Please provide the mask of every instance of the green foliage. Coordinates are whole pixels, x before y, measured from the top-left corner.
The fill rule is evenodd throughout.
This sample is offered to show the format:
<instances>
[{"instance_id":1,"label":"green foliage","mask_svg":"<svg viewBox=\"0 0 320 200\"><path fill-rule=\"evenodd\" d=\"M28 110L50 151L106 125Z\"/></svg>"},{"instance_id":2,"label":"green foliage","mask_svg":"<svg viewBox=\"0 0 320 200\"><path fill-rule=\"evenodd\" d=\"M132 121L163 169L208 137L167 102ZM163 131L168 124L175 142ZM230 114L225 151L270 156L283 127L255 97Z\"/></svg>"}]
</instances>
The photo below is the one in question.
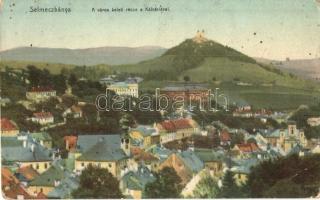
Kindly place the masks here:
<instances>
[{"instance_id":1,"label":"green foliage","mask_svg":"<svg viewBox=\"0 0 320 200\"><path fill-rule=\"evenodd\" d=\"M315 105L310 107L311 108L302 108L298 110L291 116L290 120L293 120L297 122L298 127L303 128L308 126L307 121L308 118L312 117L316 117L320 116L320 103L319 105Z\"/></svg>"},{"instance_id":2,"label":"green foliage","mask_svg":"<svg viewBox=\"0 0 320 200\"><path fill-rule=\"evenodd\" d=\"M315 126L317 127L307 127L305 130L305 135L307 139L316 138L320 138L320 126Z\"/></svg>"},{"instance_id":3,"label":"green foliage","mask_svg":"<svg viewBox=\"0 0 320 200\"><path fill-rule=\"evenodd\" d=\"M216 198L219 193L219 188L217 183L211 176L207 176L203 178L202 178L197 185L194 191L193 192L193 197L196 198Z\"/></svg>"},{"instance_id":4,"label":"green foliage","mask_svg":"<svg viewBox=\"0 0 320 200\"><path fill-rule=\"evenodd\" d=\"M65 92L66 88L66 77L62 74L56 74L58 75L51 74L49 70L47 69L42 69L42 70L33 65L28 65L27 67L28 79L30 82L30 86L32 87L36 87L40 86L45 87L54 86L54 89L56 89L58 94L62 94Z\"/></svg>"},{"instance_id":5,"label":"green foliage","mask_svg":"<svg viewBox=\"0 0 320 200\"><path fill-rule=\"evenodd\" d=\"M181 185L180 184L181 180L173 168L164 167L160 172L156 174L156 179L153 183L148 183L145 187L145 194L147 198L179 198L180 193L182 189Z\"/></svg>"},{"instance_id":6,"label":"green foliage","mask_svg":"<svg viewBox=\"0 0 320 200\"><path fill-rule=\"evenodd\" d=\"M242 194L241 193L240 187L238 187L235 181L234 177L234 173L229 170L225 173L225 174L223 178L222 185L221 189L218 195L220 199L221 198L240 198Z\"/></svg>"},{"instance_id":7,"label":"green foliage","mask_svg":"<svg viewBox=\"0 0 320 200\"><path fill-rule=\"evenodd\" d=\"M118 199L123 198L123 196L119 188L119 181L106 169L101 168L90 165L85 169L83 170L81 175L80 178L80 187L72 192L72 196L75 198L79 198L83 199L90 198L101 199L99 198L110 199L108 198L114 199Z\"/></svg>"},{"instance_id":8,"label":"green foliage","mask_svg":"<svg viewBox=\"0 0 320 200\"><path fill-rule=\"evenodd\" d=\"M313 155L302 157L294 154L288 157L280 158L275 160L271 160L265 161L260 164L252 169L249 176L248 185L251 197L258 198L268 197L287 198L293 197L297 198L308 197L314 196L318 191L320 184L320 155Z\"/></svg>"},{"instance_id":9,"label":"green foliage","mask_svg":"<svg viewBox=\"0 0 320 200\"><path fill-rule=\"evenodd\" d=\"M189 76L184 76L183 78L185 82L189 82L191 80Z\"/></svg>"}]
</instances>

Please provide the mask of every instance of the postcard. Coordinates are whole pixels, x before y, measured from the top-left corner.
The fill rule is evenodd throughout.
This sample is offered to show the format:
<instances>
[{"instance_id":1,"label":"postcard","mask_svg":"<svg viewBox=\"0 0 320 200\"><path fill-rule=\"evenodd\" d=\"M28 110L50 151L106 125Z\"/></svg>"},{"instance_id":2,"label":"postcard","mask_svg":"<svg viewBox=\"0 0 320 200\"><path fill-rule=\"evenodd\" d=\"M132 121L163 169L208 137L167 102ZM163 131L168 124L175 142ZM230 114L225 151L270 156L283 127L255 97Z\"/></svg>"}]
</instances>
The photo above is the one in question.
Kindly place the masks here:
<instances>
[{"instance_id":1,"label":"postcard","mask_svg":"<svg viewBox=\"0 0 320 200\"><path fill-rule=\"evenodd\" d=\"M278 198L320 198L320 0L126 0L0 0L0 68L1 88L0 92L1 120L1 186L3 199L149 199Z\"/></svg>"}]
</instances>

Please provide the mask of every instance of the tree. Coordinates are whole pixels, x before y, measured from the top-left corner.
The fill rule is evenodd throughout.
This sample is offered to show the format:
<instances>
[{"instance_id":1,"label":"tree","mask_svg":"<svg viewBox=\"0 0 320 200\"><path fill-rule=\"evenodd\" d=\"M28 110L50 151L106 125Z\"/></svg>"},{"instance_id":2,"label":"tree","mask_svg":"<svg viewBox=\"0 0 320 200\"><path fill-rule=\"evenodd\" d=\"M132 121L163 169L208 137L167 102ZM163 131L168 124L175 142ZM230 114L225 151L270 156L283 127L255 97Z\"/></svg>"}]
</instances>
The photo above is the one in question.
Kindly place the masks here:
<instances>
[{"instance_id":1,"label":"tree","mask_svg":"<svg viewBox=\"0 0 320 200\"><path fill-rule=\"evenodd\" d=\"M79 198L84 199L89 198L93 198L97 199L102 198L106 199L110 198L115 199L123 198L123 196L119 188L119 181L106 169L101 168L90 165L85 169L83 170L81 175L80 178L80 187L72 192L72 196L75 198Z\"/></svg>"},{"instance_id":2,"label":"tree","mask_svg":"<svg viewBox=\"0 0 320 200\"><path fill-rule=\"evenodd\" d=\"M240 189L236 184L235 180L234 179L234 173L229 170L228 170L224 176L222 183L223 185L219 194L219 197L222 198L237 198L241 197L240 193Z\"/></svg>"},{"instance_id":3,"label":"tree","mask_svg":"<svg viewBox=\"0 0 320 200\"><path fill-rule=\"evenodd\" d=\"M68 82L71 86L74 86L77 82L78 80L75 74L73 73L71 73L69 77Z\"/></svg>"},{"instance_id":4,"label":"tree","mask_svg":"<svg viewBox=\"0 0 320 200\"><path fill-rule=\"evenodd\" d=\"M183 78L185 82L189 82L191 80L189 76L184 76Z\"/></svg>"},{"instance_id":5,"label":"tree","mask_svg":"<svg viewBox=\"0 0 320 200\"><path fill-rule=\"evenodd\" d=\"M156 179L153 183L148 183L145 187L145 194L147 198L179 198L179 195L182 189L181 185L180 184L181 180L173 168L165 167L160 172L156 174Z\"/></svg>"},{"instance_id":6,"label":"tree","mask_svg":"<svg viewBox=\"0 0 320 200\"><path fill-rule=\"evenodd\" d=\"M216 198L219 193L219 188L217 183L212 177L208 176L207 176L200 180L195 189L193 193L194 194L193 197L196 198Z\"/></svg>"}]
</instances>

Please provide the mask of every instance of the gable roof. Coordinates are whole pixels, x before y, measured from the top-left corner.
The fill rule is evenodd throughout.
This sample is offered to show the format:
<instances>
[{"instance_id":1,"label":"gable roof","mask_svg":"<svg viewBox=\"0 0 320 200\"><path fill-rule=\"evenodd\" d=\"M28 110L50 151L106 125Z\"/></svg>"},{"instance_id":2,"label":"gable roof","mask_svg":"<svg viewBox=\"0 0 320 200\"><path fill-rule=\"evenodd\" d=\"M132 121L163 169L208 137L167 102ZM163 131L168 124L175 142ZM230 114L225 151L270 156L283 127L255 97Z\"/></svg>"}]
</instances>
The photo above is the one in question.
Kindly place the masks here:
<instances>
[{"instance_id":1,"label":"gable roof","mask_svg":"<svg viewBox=\"0 0 320 200\"><path fill-rule=\"evenodd\" d=\"M120 134L113 134L111 135L79 135L77 141L77 151L82 152L82 153L87 151L96 144L99 140L103 140L107 142L108 144L114 148L120 147Z\"/></svg>"},{"instance_id":2,"label":"gable roof","mask_svg":"<svg viewBox=\"0 0 320 200\"><path fill-rule=\"evenodd\" d=\"M1 131L9 131L16 130L18 129L15 123L12 121L6 118L1 118Z\"/></svg>"},{"instance_id":3,"label":"gable roof","mask_svg":"<svg viewBox=\"0 0 320 200\"><path fill-rule=\"evenodd\" d=\"M182 160L186 167L190 169L192 172L196 173L200 171L204 168L204 164L199 158L193 151L187 150L188 151L183 151L177 154L180 159Z\"/></svg>"},{"instance_id":4,"label":"gable roof","mask_svg":"<svg viewBox=\"0 0 320 200\"><path fill-rule=\"evenodd\" d=\"M236 144L237 148L238 147L241 152L246 153L251 153L256 152L260 150L258 146L254 143L247 143L245 144Z\"/></svg>"},{"instance_id":5,"label":"gable roof","mask_svg":"<svg viewBox=\"0 0 320 200\"><path fill-rule=\"evenodd\" d=\"M1 179L2 187L5 186L10 188L6 190L2 190L6 198L16 199L18 195L23 195L25 199L30 199L31 197L27 192L20 184L19 180L13 175L11 171L7 168L2 167L1 170Z\"/></svg>"},{"instance_id":6,"label":"gable roof","mask_svg":"<svg viewBox=\"0 0 320 200\"><path fill-rule=\"evenodd\" d=\"M18 169L16 173L19 175L17 176L21 176L25 179L27 180L25 181L30 181L37 177L38 175L39 177L39 173L34 169L30 166L24 166L26 167L22 167Z\"/></svg>"},{"instance_id":7,"label":"gable roof","mask_svg":"<svg viewBox=\"0 0 320 200\"><path fill-rule=\"evenodd\" d=\"M174 132L180 129L182 129L193 128L193 127L190 122L190 120L186 119L178 119L176 120L167 120L159 123L163 129L169 132Z\"/></svg>"},{"instance_id":8,"label":"gable roof","mask_svg":"<svg viewBox=\"0 0 320 200\"><path fill-rule=\"evenodd\" d=\"M53 187L55 182L55 180L61 181L64 177L65 179L65 174L63 168L60 166L58 166L52 165L49 169L41 174L28 184L31 186L46 186Z\"/></svg>"},{"instance_id":9,"label":"gable roof","mask_svg":"<svg viewBox=\"0 0 320 200\"><path fill-rule=\"evenodd\" d=\"M51 157L50 156L51 152L43 147L37 143L34 142L29 138L27 142L27 146L23 148L22 142L17 139L18 138L12 137L2 137L1 140L2 147L1 150L1 155L3 160L9 162L33 162L50 161ZM33 147L33 152L32 150Z\"/></svg>"},{"instance_id":10,"label":"gable roof","mask_svg":"<svg viewBox=\"0 0 320 200\"><path fill-rule=\"evenodd\" d=\"M82 161L89 161L87 160L94 161L115 161L127 158L127 156L121 148L120 146L120 142L119 145L117 147L109 144L111 143L103 140L101 141L99 141L87 151L83 153L80 157L77 158L77 160Z\"/></svg>"}]
</instances>

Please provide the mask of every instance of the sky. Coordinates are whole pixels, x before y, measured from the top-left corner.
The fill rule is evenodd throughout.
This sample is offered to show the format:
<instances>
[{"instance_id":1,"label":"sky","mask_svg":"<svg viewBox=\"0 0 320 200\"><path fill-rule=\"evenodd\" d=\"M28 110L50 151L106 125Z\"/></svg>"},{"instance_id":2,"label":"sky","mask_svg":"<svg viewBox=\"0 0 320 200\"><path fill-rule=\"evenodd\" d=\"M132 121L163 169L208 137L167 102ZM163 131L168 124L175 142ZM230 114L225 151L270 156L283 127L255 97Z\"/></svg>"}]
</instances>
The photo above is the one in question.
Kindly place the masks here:
<instances>
[{"instance_id":1,"label":"sky","mask_svg":"<svg viewBox=\"0 0 320 200\"><path fill-rule=\"evenodd\" d=\"M206 37L220 43L234 48L250 56L281 60L288 58L293 59L310 59L320 57L320 0L173 0L60 0L6 0L1 2L0 25L0 50L4 50L24 46L59 48L69 48L73 49L109 46L122 46L135 47L148 45L169 48L177 45L186 39L194 36L197 30L205 30ZM168 12L112 12L104 13L92 12L92 8L135 8L156 7L170 8ZM30 12L30 6L34 7L48 8L52 7L71 8L71 13Z\"/></svg>"}]
</instances>

